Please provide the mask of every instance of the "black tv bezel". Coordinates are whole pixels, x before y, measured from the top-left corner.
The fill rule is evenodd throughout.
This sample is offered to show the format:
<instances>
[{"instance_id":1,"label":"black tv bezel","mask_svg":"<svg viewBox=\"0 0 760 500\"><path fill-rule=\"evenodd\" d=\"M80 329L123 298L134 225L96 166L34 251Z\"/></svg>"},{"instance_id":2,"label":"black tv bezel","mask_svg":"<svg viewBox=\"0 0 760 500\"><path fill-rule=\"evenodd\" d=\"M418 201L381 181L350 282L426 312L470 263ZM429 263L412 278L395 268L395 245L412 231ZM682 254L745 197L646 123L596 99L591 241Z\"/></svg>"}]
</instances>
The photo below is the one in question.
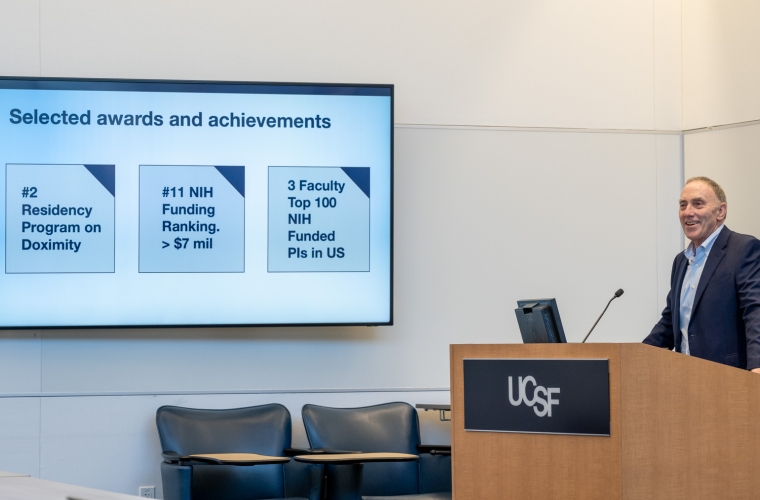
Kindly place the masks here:
<instances>
[{"instance_id":1,"label":"black tv bezel","mask_svg":"<svg viewBox=\"0 0 760 500\"><path fill-rule=\"evenodd\" d=\"M394 324L394 156L395 139L394 134L395 107L394 84L363 84L298 82L268 82L246 81L146 79L82 78L0 76L0 90L10 89L29 90L58 90L157 92L240 93L310 95L369 95L386 96L390 98L390 219L389 318L387 322L292 323L227 323L149 324L31 326L7 326L0 323L0 330L53 330L92 329L229 328L308 327L334 327L339 326L350 327L363 326L367 327L390 326ZM209 87L219 88L228 87L229 92L212 92ZM253 92L251 88L246 87L269 87L268 91ZM369 93L370 89L384 90L384 93ZM333 90L331 92L314 92L315 89ZM110 83L112 88L102 88ZM85 88L92 84L97 88ZM312 91L307 91L306 87L311 87ZM199 86L206 86L205 90Z\"/></svg>"}]
</instances>

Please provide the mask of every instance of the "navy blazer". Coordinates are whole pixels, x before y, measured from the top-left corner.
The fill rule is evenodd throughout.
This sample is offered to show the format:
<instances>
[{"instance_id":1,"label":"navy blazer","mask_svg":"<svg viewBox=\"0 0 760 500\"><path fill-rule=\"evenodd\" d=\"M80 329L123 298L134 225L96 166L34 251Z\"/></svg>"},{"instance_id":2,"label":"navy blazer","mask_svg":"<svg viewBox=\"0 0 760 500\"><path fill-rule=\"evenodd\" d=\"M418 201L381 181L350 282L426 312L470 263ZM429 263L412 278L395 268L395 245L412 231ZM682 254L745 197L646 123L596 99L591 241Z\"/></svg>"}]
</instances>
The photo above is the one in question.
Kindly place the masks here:
<instances>
[{"instance_id":1,"label":"navy blazer","mask_svg":"<svg viewBox=\"0 0 760 500\"><path fill-rule=\"evenodd\" d=\"M760 241L755 237L734 232L724 227L713 244L698 284L688 330L690 354L697 357L745 369L760 368ZM674 259L671 276L671 288L660 320L643 342L651 345L681 351L680 303L681 289L689 261L681 251Z\"/></svg>"}]
</instances>

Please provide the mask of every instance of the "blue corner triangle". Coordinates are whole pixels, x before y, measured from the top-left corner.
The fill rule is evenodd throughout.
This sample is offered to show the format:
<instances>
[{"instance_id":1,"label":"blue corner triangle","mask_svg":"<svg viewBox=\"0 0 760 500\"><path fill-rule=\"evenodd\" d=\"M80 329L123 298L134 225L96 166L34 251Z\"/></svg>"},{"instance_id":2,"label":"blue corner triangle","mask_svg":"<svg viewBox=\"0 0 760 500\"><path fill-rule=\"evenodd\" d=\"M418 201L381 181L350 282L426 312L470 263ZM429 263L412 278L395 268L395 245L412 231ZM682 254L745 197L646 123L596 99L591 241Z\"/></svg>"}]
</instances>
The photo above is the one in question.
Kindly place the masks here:
<instances>
[{"instance_id":1,"label":"blue corner triangle","mask_svg":"<svg viewBox=\"0 0 760 500\"><path fill-rule=\"evenodd\" d=\"M224 178L245 198L245 166L214 166Z\"/></svg>"},{"instance_id":2,"label":"blue corner triangle","mask_svg":"<svg viewBox=\"0 0 760 500\"><path fill-rule=\"evenodd\" d=\"M370 167L340 167L346 174L369 199L370 196Z\"/></svg>"},{"instance_id":3,"label":"blue corner triangle","mask_svg":"<svg viewBox=\"0 0 760 500\"><path fill-rule=\"evenodd\" d=\"M109 193L115 197L115 165L83 165L109 192Z\"/></svg>"}]
</instances>

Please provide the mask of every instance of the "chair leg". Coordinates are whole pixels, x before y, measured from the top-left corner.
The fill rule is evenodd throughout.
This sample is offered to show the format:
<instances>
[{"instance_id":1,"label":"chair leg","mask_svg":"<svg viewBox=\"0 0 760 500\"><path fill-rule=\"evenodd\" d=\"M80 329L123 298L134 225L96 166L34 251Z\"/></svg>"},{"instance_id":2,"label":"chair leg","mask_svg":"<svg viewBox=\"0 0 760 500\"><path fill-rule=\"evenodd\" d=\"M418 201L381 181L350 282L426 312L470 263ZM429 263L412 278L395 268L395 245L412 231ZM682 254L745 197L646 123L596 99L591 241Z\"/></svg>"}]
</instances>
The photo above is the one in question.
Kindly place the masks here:
<instances>
[{"instance_id":1,"label":"chair leg","mask_svg":"<svg viewBox=\"0 0 760 500\"><path fill-rule=\"evenodd\" d=\"M339 465L326 465L327 478L326 487L326 496L327 500L361 500L361 492L363 468L363 464L343 464Z\"/></svg>"}]
</instances>

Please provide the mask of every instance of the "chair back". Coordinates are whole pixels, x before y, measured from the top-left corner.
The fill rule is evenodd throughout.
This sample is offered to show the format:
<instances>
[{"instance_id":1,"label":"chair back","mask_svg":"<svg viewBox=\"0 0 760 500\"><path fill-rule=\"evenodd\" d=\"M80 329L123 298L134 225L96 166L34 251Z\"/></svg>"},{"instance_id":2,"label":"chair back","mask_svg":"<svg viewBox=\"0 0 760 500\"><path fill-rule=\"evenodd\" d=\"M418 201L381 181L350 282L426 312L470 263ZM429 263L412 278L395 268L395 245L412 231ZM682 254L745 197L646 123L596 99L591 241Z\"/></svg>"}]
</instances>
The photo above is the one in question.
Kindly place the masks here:
<instances>
[{"instance_id":1,"label":"chair back","mask_svg":"<svg viewBox=\"0 0 760 500\"><path fill-rule=\"evenodd\" d=\"M171 406L163 406L157 410L156 421L163 452L173 451L183 455L203 453L255 453L265 455L282 456L284 449L291 446L291 418L288 410L282 405L271 404L259 406L231 409L196 409ZM241 466L194 465L192 477L192 500L245 500L282 497L284 493L284 473L282 465Z\"/></svg>"},{"instance_id":2,"label":"chair back","mask_svg":"<svg viewBox=\"0 0 760 500\"><path fill-rule=\"evenodd\" d=\"M398 402L358 408L332 408L313 405L305 405L302 410L303 421L311 448L326 448L350 451L373 452L393 452L417 454L417 447L420 443L419 421L416 410L407 403ZM417 462L391 462L389 463L367 463L364 467L362 491L363 496L386 496L419 494L419 468Z\"/></svg>"}]
</instances>

